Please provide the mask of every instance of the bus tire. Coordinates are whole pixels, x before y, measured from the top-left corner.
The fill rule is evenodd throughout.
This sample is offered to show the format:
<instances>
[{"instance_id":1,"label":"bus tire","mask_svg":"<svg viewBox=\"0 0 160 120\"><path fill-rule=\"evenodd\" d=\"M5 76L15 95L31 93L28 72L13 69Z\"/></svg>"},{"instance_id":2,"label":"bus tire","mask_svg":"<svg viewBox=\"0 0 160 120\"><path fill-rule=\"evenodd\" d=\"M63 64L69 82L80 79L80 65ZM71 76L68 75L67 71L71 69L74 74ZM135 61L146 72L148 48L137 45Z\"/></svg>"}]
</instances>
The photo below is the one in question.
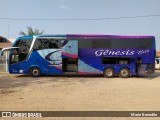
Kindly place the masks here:
<instances>
[{"instance_id":1,"label":"bus tire","mask_svg":"<svg viewBox=\"0 0 160 120\"><path fill-rule=\"evenodd\" d=\"M114 69L112 68L106 68L103 73L104 77L111 78L113 78L115 74Z\"/></svg>"},{"instance_id":2,"label":"bus tire","mask_svg":"<svg viewBox=\"0 0 160 120\"><path fill-rule=\"evenodd\" d=\"M30 70L30 75L34 77L39 77L41 74L41 72L39 68L37 67L32 67Z\"/></svg>"},{"instance_id":3,"label":"bus tire","mask_svg":"<svg viewBox=\"0 0 160 120\"><path fill-rule=\"evenodd\" d=\"M130 70L127 68L123 68L119 71L119 75L118 73L119 77L124 78L128 78L130 75Z\"/></svg>"}]
</instances>

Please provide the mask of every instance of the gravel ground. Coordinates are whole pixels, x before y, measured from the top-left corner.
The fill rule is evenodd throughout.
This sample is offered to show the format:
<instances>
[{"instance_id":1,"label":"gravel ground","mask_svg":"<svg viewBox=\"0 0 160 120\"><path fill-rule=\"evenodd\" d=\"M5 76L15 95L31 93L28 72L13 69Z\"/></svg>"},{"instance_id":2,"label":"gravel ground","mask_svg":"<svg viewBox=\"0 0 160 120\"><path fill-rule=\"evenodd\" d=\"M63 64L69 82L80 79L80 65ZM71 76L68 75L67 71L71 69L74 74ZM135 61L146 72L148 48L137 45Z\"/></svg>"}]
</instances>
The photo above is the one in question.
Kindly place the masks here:
<instances>
[{"instance_id":1,"label":"gravel ground","mask_svg":"<svg viewBox=\"0 0 160 120\"><path fill-rule=\"evenodd\" d=\"M126 79L118 78L105 78L101 76L45 76L37 78L33 78L29 76L24 75L20 75L0 74L0 111L160 111L160 71L156 71L156 73L150 77L133 77ZM125 120L122 118L118 118L112 117L114 118L75 118L83 120L90 119L102 119L106 120L107 119L114 120L112 119ZM158 120L160 118L125 118L125 119L134 120L140 119L149 120L154 119ZM41 118L46 120L55 119L61 119L59 120L68 119L76 119L74 118Z\"/></svg>"}]
</instances>

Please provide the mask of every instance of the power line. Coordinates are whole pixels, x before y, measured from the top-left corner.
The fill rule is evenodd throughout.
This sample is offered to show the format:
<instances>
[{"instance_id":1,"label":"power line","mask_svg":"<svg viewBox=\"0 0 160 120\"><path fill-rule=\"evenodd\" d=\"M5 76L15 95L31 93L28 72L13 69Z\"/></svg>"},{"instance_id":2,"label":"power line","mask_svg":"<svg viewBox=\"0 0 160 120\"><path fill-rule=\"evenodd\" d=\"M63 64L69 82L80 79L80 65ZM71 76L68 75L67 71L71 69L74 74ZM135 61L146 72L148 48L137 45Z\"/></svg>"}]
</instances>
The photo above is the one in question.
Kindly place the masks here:
<instances>
[{"instance_id":1,"label":"power line","mask_svg":"<svg viewBox=\"0 0 160 120\"><path fill-rule=\"evenodd\" d=\"M47 18L41 19L35 18L37 19L24 18L26 19L22 18L0 18L0 20L6 20L21 21L94 21L109 20L113 20L126 19L130 19L143 18L156 17L160 17L160 15L158 14L156 15L148 15L138 16L134 16L120 17L110 17L96 18L58 18L49 19Z\"/></svg>"}]
</instances>

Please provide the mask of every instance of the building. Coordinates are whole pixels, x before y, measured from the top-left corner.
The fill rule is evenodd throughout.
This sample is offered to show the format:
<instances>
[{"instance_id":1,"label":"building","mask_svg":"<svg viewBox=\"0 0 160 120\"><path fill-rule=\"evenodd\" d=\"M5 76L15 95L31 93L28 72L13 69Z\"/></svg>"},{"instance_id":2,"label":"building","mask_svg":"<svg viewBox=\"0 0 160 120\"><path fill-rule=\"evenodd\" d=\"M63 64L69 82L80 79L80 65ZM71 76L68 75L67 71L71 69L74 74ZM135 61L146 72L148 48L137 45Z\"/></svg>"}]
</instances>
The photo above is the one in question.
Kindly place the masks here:
<instances>
[{"instance_id":1,"label":"building","mask_svg":"<svg viewBox=\"0 0 160 120\"><path fill-rule=\"evenodd\" d=\"M5 52L4 56L2 57L1 55L0 60L0 72L4 72L8 71L8 66L7 61L9 54L9 52ZM11 41L7 39L7 38L0 36L0 52L3 48L10 47L12 46L12 42L9 42Z\"/></svg>"},{"instance_id":2,"label":"building","mask_svg":"<svg viewBox=\"0 0 160 120\"><path fill-rule=\"evenodd\" d=\"M12 46L12 42L10 42L7 38L0 36L0 50L7 47L11 47Z\"/></svg>"},{"instance_id":3,"label":"building","mask_svg":"<svg viewBox=\"0 0 160 120\"><path fill-rule=\"evenodd\" d=\"M156 57L160 57L160 51L157 51L156 53Z\"/></svg>"}]
</instances>

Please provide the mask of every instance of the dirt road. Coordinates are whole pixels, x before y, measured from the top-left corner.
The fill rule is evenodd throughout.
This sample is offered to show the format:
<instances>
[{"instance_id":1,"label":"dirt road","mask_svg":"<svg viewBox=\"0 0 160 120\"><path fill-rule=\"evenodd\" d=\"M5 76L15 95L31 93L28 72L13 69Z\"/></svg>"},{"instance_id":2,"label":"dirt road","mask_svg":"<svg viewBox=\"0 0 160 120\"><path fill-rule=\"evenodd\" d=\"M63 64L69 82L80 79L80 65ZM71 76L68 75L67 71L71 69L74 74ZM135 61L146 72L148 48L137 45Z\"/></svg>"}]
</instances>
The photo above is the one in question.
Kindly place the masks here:
<instances>
[{"instance_id":1,"label":"dirt road","mask_svg":"<svg viewBox=\"0 0 160 120\"><path fill-rule=\"evenodd\" d=\"M101 76L45 76L37 78L33 78L28 76L20 75L0 74L0 110L3 111L145 111L160 111L160 71L156 71L156 73L149 78L147 77L133 77L126 79L118 78L104 78ZM88 119L86 118L78 118L81 119ZM136 119L134 118L127 118L130 119Z\"/></svg>"}]
</instances>

